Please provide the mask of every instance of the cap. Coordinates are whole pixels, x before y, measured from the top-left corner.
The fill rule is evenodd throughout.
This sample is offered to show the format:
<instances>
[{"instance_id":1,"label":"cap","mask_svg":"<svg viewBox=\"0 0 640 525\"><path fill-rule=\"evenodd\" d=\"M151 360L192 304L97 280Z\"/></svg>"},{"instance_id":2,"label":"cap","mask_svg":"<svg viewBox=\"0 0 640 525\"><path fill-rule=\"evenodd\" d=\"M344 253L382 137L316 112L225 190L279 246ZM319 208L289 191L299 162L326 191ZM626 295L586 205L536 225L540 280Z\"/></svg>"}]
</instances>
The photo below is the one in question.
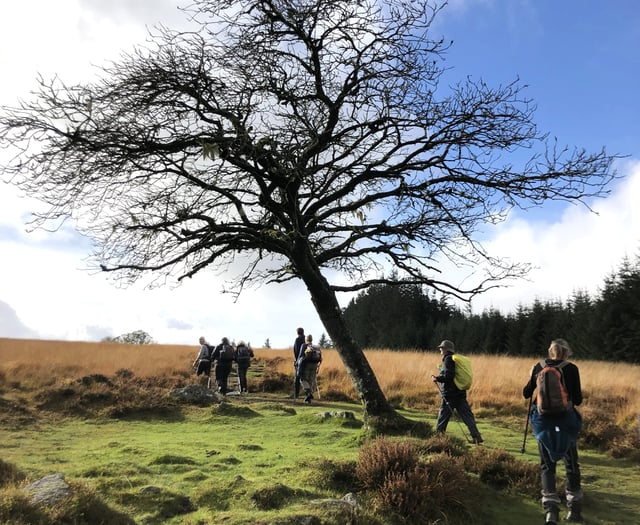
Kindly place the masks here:
<instances>
[{"instance_id":1,"label":"cap","mask_svg":"<svg viewBox=\"0 0 640 525\"><path fill-rule=\"evenodd\" d=\"M455 352L455 346L453 342L449 340L443 340L438 347L440 349L448 350L453 352L454 350Z\"/></svg>"}]
</instances>

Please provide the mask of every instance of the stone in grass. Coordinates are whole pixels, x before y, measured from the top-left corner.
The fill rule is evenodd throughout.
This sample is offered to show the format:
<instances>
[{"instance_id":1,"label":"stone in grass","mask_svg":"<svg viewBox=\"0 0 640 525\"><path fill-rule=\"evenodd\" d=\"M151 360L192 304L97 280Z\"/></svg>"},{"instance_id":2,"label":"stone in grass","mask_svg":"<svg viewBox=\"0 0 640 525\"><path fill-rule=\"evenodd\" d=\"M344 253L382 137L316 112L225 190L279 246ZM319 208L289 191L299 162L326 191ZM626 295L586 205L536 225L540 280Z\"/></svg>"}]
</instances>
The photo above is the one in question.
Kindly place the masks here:
<instances>
[{"instance_id":1,"label":"stone in grass","mask_svg":"<svg viewBox=\"0 0 640 525\"><path fill-rule=\"evenodd\" d=\"M67 498L73 496L73 491L71 487L65 480L63 474L59 473L55 473L44 477L36 481L25 487L25 490L34 504L46 506L52 506Z\"/></svg>"}]
</instances>

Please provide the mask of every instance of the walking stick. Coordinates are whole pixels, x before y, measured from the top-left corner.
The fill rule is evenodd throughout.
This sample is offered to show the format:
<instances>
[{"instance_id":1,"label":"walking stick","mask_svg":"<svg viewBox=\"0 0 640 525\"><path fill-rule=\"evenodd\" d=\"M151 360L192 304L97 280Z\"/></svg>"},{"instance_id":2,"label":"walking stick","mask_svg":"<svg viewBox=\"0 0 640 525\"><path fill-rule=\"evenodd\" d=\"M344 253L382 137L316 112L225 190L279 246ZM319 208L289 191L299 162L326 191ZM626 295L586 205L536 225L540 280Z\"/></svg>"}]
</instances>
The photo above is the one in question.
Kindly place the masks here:
<instances>
[{"instance_id":1,"label":"walking stick","mask_svg":"<svg viewBox=\"0 0 640 525\"><path fill-rule=\"evenodd\" d=\"M533 393L529 399L529 402L526 417L526 421L522 446L521 453L525 453L525 447L528 430L530 412L531 412L532 403L533 397Z\"/></svg>"},{"instance_id":2,"label":"walking stick","mask_svg":"<svg viewBox=\"0 0 640 525\"><path fill-rule=\"evenodd\" d=\"M318 375L320 367L320 363L318 363L316 371L315 380L318 399L319 400L321 399L318 381Z\"/></svg>"}]
</instances>

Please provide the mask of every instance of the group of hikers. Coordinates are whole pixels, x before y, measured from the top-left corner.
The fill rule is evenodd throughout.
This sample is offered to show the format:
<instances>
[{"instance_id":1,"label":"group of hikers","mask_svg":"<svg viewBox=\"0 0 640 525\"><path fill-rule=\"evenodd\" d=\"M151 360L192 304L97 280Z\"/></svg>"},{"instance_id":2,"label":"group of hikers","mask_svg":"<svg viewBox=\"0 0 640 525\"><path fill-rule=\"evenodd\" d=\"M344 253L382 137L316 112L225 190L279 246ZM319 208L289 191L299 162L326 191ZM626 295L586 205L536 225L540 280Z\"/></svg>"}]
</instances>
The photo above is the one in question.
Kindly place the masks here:
<instances>
[{"instance_id":1,"label":"group of hikers","mask_svg":"<svg viewBox=\"0 0 640 525\"><path fill-rule=\"evenodd\" d=\"M548 349L548 357L535 364L531 369L528 380L522 391L523 397L529 400L525 438L530 420L538 445L541 471L542 501L545 525L558 525L561 502L556 486L556 465L561 459L564 463L566 473L565 494L568 513L565 518L565 522L582 522L582 501L581 476L576 445L582 421L581 415L575 408L582 403L582 396L579 369L575 364L568 361L572 350L565 339L554 339ZM430 377L439 388L441 400L436 425L436 432L444 433L455 410L470 432L470 442L480 446L484 441L478 429L474 415L467 399L467 391L470 385L470 368L468 382L463 380L461 372L469 358L456 354L454 342L444 339L438 347L442 360L439 374ZM246 375L253 352L242 340L234 349L226 337L213 349L201 336L199 353L194 363L198 375L210 376L212 363L216 362L215 377L220 392L226 395L228 378L234 361L237 365L241 392L247 392ZM304 402L310 405L316 385L318 368L322 358L320 346L313 344L313 336L304 334L304 328L296 329L296 336L293 347L294 367L294 398L299 399L302 389L305 395Z\"/></svg>"},{"instance_id":2,"label":"group of hikers","mask_svg":"<svg viewBox=\"0 0 640 525\"><path fill-rule=\"evenodd\" d=\"M225 395L229 392L228 379L233 367L233 363L237 363L237 371L240 393L247 393L247 372L254 354L253 350L242 339L235 346L230 343L227 337L223 337L220 344L214 347L207 342L204 336L199 337L200 348L198 354L192 365L195 370L197 376L202 376L210 389L211 383L211 369L215 362L214 375L218 392Z\"/></svg>"},{"instance_id":3,"label":"group of hikers","mask_svg":"<svg viewBox=\"0 0 640 525\"><path fill-rule=\"evenodd\" d=\"M220 344L214 347L207 342L202 335L199 339L200 349L192 365L198 377L202 377L209 389L211 385L211 372L213 367L217 391L223 395L229 393L228 379L233 369L233 364L236 363L240 394L248 392L247 383L247 372L254 354L253 350L243 341L239 341L236 345L231 344L227 337L223 337ZM317 387L317 372L322 359L321 346L313 344L313 336L309 334L305 336L303 328L298 328L296 339L293 346L295 379L294 398L298 399L301 387L305 394L304 402L309 405L313 397L313 389Z\"/></svg>"}]
</instances>

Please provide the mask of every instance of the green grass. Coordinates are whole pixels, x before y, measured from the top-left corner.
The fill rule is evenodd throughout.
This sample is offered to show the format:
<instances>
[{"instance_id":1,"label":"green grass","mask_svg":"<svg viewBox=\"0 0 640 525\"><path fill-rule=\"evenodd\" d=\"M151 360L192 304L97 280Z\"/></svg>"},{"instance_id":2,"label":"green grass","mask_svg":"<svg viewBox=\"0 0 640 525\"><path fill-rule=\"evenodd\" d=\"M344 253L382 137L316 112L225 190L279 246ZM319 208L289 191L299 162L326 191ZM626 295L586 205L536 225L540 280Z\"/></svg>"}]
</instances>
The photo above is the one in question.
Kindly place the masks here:
<instances>
[{"instance_id":1,"label":"green grass","mask_svg":"<svg viewBox=\"0 0 640 525\"><path fill-rule=\"evenodd\" d=\"M322 402L322 406L293 405L274 396L270 401L233 398L219 406L183 409L166 417L137 415L130 419L92 419L43 417L35 423L0 427L0 459L17 467L31 481L54 472L61 472L70 483L94 492L110 507L132 518L136 523L201 525L224 523L229 525L293 523L294 516L309 516L308 502L314 499L343 496L348 489L338 484L333 488L318 476L319 463L323 460L336 464L356 461L364 438L360 405ZM640 470L636 462L612 459L602 453L581 449L581 463L584 480L585 512L590 525L635 525L640 515ZM541 520L538 488L527 494L495 490L476 481L460 498L468 514L451 518L447 523L539 525ZM538 464L537 445L531 435L527 436L526 452L521 454L524 421L478 418L486 449L502 449L516 457ZM357 421L338 418L321 418L316 414L328 410L350 410L356 413ZM435 423L435 415L413 411L401 411L408 417ZM365 508L363 522L373 525L386 523ZM449 423L448 434L462 438L462 429L455 418ZM12 492L0 490L0 501ZM563 468L560 464L558 477L562 478Z\"/></svg>"}]
</instances>

